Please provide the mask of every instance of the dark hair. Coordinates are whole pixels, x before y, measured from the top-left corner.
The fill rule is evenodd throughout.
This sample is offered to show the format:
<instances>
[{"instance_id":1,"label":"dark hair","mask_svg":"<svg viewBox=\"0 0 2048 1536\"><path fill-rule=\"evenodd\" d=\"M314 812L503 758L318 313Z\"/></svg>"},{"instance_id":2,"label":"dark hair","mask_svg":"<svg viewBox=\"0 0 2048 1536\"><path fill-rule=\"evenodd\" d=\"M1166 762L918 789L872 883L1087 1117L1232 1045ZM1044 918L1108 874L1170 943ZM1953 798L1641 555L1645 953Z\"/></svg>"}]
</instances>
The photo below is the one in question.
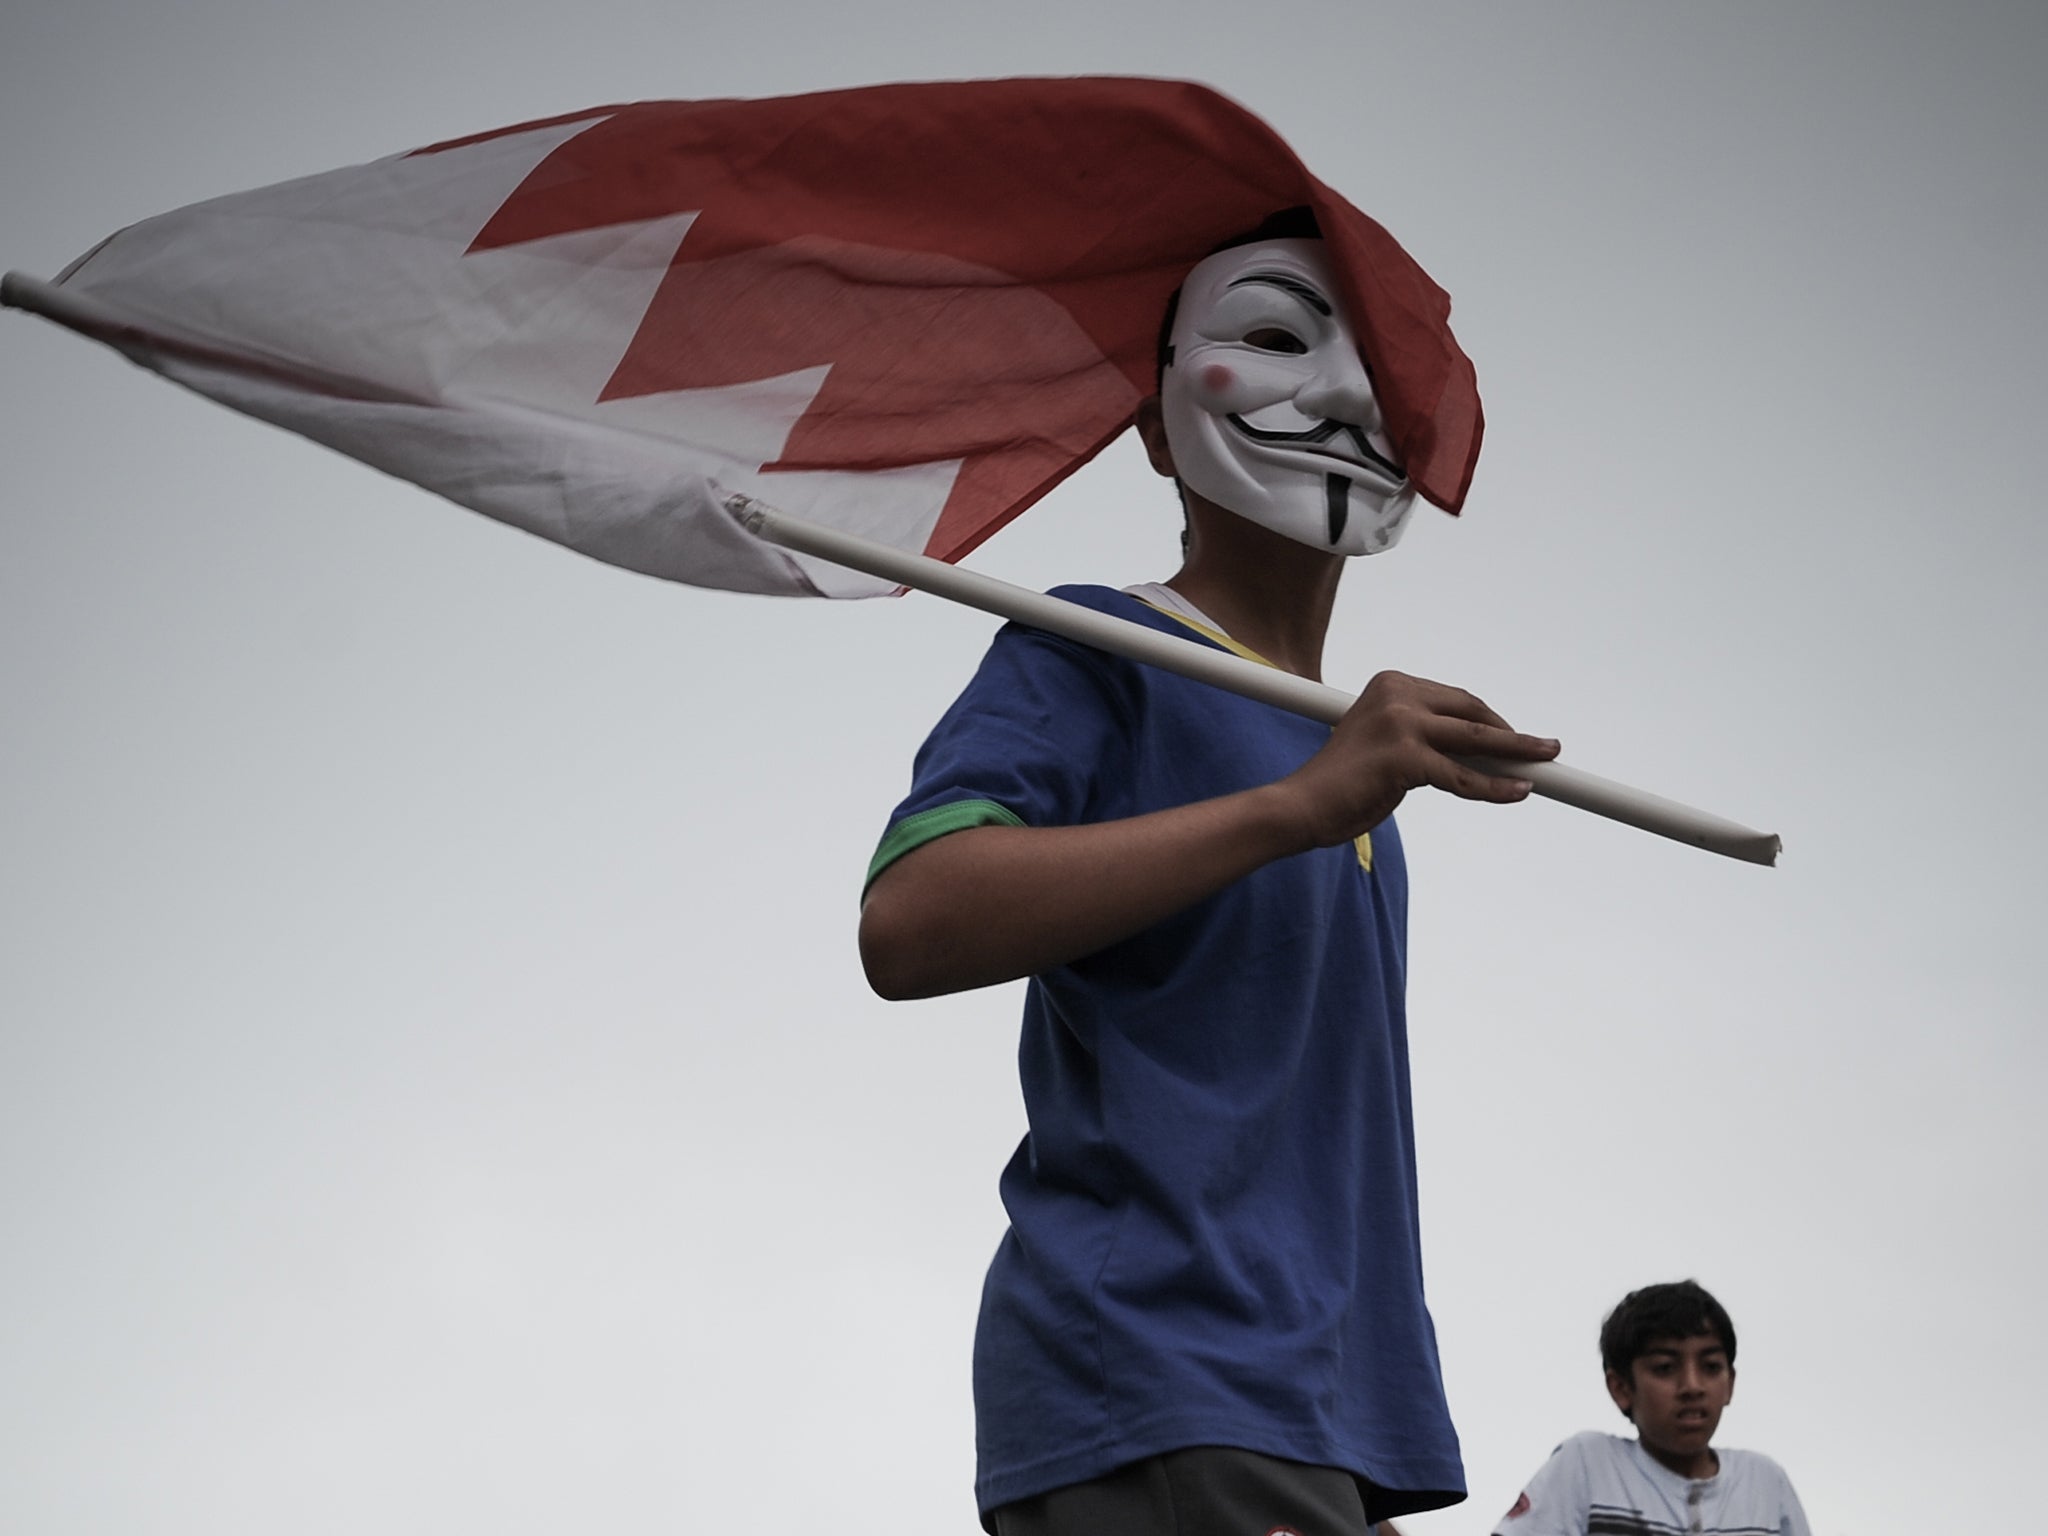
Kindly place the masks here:
<instances>
[{"instance_id":1,"label":"dark hair","mask_svg":"<svg viewBox=\"0 0 2048 1536\"><path fill-rule=\"evenodd\" d=\"M1736 1353L1736 1334L1727 1312L1716 1299L1693 1279L1653 1285L1629 1292L1604 1320L1599 1338L1603 1367L1626 1380L1636 1359L1645 1353L1653 1340L1661 1338L1684 1339L1707 1335L1716 1336L1732 1366Z\"/></svg>"},{"instance_id":2,"label":"dark hair","mask_svg":"<svg viewBox=\"0 0 2048 1536\"><path fill-rule=\"evenodd\" d=\"M1269 215L1256 226L1219 242L1204 256L1212 256L1222 251L1262 241L1284 239L1320 239L1323 235L1313 210L1305 205L1297 205ZM1156 342L1155 384L1163 382L1163 372L1172 359L1171 335L1176 317L1181 290L1177 286L1166 302Z\"/></svg>"}]
</instances>

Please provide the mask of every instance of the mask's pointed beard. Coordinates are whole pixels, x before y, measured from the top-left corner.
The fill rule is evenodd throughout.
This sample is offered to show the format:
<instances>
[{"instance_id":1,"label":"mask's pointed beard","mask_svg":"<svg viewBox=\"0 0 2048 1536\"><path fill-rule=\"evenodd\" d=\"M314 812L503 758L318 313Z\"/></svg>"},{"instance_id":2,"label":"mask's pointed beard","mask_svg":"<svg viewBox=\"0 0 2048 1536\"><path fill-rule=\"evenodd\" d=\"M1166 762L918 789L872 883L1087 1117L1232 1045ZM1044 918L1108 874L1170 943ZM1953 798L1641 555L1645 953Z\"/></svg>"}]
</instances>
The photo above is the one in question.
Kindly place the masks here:
<instances>
[{"instance_id":1,"label":"mask's pointed beard","mask_svg":"<svg viewBox=\"0 0 2048 1536\"><path fill-rule=\"evenodd\" d=\"M1328 520L1329 542L1334 547L1340 541L1348 521L1349 509L1348 505L1351 482L1341 474L1331 473L1326 475L1325 489Z\"/></svg>"}]
</instances>

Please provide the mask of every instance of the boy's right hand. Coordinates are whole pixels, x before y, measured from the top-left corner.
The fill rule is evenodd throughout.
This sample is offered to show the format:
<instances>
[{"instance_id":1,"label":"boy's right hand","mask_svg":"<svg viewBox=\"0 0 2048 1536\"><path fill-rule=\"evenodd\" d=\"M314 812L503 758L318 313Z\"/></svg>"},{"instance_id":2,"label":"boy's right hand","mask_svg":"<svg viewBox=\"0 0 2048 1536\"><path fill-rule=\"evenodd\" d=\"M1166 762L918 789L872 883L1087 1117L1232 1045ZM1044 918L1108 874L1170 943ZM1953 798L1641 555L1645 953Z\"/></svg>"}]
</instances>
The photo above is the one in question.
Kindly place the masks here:
<instances>
[{"instance_id":1,"label":"boy's right hand","mask_svg":"<svg viewBox=\"0 0 2048 1536\"><path fill-rule=\"evenodd\" d=\"M1462 759L1542 762L1558 756L1559 742L1517 732L1481 700L1462 689L1388 670L1377 675L1334 728L1328 744L1281 784L1298 797L1306 833L1317 847L1349 842L1386 819L1411 789L1429 785L1467 799L1511 804L1528 796L1529 780L1485 772Z\"/></svg>"}]
</instances>

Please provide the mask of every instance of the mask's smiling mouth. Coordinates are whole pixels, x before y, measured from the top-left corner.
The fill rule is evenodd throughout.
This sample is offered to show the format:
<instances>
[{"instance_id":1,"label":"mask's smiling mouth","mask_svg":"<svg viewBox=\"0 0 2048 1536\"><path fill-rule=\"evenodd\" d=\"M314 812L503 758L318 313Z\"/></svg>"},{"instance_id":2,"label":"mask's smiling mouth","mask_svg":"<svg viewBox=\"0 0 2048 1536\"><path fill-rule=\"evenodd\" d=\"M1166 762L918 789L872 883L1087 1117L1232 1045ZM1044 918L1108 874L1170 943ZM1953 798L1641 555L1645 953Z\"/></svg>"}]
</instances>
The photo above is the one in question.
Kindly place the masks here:
<instances>
[{"instance_id":1,"label":"mask's smiling mouth","mask_svg":"<svg viewBox=\"0 0 2048 1536\"><path fill-rule=\"evenodd\" d=\"M1230 414L1226 418L1230 425L1250 441L1276 447L1291 447L1330 457L1384 474L1391 484L1398 485L1406 478L1400 467L1372 447L1363 428L1328 418L1305 430L1289 431L1264 429L1253 426L1242 415Z\"/></svg>"}]
</instances>

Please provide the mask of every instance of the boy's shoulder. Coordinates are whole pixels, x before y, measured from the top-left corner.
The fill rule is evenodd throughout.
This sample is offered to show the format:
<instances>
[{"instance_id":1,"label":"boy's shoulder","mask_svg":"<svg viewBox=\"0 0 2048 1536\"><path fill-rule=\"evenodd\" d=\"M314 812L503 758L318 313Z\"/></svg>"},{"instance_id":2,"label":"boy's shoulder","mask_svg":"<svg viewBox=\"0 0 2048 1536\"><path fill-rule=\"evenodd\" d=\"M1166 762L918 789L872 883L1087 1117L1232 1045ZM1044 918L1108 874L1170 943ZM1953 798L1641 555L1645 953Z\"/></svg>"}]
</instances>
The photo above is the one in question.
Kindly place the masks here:
<instances>
[{"instance_id":1,"label":"boy's shoulder","mask_svg":"<svg viewBox=\"0 0 2048 1536\"><path fill-rule=\"evenodd\" d=\"M1604 1431L1596 1430L1585 1430L1568 1437L1557 1446L1552 1455L1581 1461L1596 1459L1611 1461L1628 1458L1632 1454L1633 1441Z\"/></svg>"},{"instance_id":2,"label":"boy's shoulder","mask_svg":"<svg viewBox=\"0 0 2048 1536\"><path fill-rule=\"evenodd\" d=\"M1116 588L1096 583L1068 583L1049 588L1048 595L1102 611L1128 611L1138 606L1137 600Z\"/></svg>"},{"instance_id":3,"label":"boy's shoulder","mask_svg":"<svg viewBox=\"0 0 2048 1536\"><path fill-rule=\"evenodd\" d=\"M1219 630L1166 604L1149 598L1149 592L1166 592L1162 587L1123 589L1088 582L1053 586L1045 594L1070 605L1211 648L1247 654ZM1150 671L1118 651L1099 649L1080 639L1037 627L1026 620L1012 620L1001 627L993 646L998 655L1018 647L1039 651L1046 650L1080 659L1091 668L1112 673Z\"/></svg>"},{"instance_id":4,"label":"boy's shoulder","mask_svg":"<svg viewBox=\"0 0 2048 1536\"><path fill-rule=\"evenodd\" d=\"M1714 1451L1720 1460L1722 1476L1733 1474L1746 1480L1763 1481L1779 1481L1789 1484L1790 1480L1782 1465L1765 1453L1739 1448L1716 1446Z\"/></svg>"},{"instance_id":5,"label":"boy's shoulder","mask_svg":"<svg viewBox=\"0 0 2048 1536\"><path fill-rule=\"evenodd\" d=\"M1046 590L1045 595L1071 606L1150 627L1171 631L1182 626L1177 621L1129 591L1094 583L1059 584ZM1112 655L1053 631L1042 629L1023 619L1013 619L1004 624L998 634L999 642L1014 643L1020 639L1107 656Z\"/></svg>"},{"instance_id":6,"label":"boy's shoulder","mask_svg":"<svg viewBox=\"0 0 2048 1536\"><path fill-rule=\"evenodd\" d=\"M1061 584L1049 589L1048 595L1087 609L1145 623L1149 626L1172 629L1177 622L1129 590L1093 583Z\"/></svg>"}]
</instances>

